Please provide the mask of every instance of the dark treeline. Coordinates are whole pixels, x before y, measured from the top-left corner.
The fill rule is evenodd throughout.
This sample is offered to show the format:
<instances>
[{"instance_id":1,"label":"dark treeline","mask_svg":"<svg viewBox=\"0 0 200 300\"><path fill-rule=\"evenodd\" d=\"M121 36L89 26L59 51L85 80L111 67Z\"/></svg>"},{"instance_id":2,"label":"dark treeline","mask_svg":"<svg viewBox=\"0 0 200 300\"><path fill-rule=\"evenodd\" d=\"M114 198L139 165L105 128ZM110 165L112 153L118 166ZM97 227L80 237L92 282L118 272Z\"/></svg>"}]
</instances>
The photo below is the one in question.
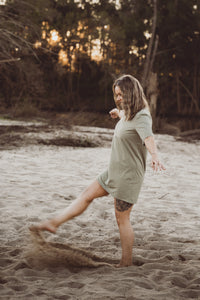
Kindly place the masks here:
<instances>
[{"instance_id":1,"label":"dark treeline","mask_svg":"<svg viewBox=\"0 0 200 300\"><path fill-rule=\"evenodd\" d=\"M0 102L2 107L11 108L18 108L27 105L44 110L61 112L82 110L104 112L113 107L112 86L113 79L124 73L129 73L141 80L154 115L160 118L174 117L187 118L199 118L200 112L200 5L199 0L127 0L114 1L102 0L96 1L76 0L26 0L9 0L0 6Z\"/></svg>"}]
</instances>

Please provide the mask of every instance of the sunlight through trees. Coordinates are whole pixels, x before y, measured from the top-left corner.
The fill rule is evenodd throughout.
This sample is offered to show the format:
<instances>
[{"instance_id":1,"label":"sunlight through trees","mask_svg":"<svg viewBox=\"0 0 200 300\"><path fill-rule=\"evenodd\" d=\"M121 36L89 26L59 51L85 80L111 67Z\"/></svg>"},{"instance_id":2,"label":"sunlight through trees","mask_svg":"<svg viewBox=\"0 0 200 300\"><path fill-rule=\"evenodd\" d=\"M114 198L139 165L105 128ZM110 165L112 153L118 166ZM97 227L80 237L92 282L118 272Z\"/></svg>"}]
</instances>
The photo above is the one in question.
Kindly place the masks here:
<instances>
[{"instance_id":1,"label":"sunlight through trees","mask_svg":"<svg viewBox=\"0 0 200 300\"><path fill-rule=\"evenodd\" d=\"M169 1L165 2L153 0L122 1L90 0L47 0L43 1L35 0L24 1L20 0L4 1L0 0L0 59L1 63L0 76L2 87L0 94L1 104L10 107L25 99L29 99L42 109L59 110L74 110L78 109L102 111L110 109L113 104L111 85L114 78L123 73L131 73L141 80L145 78L143 84L149 100L153 91L148 88L151 74L155 74L154 78L157 82L157 95L156 110L155 114L159 117L166 117L174 115L187 116L200 114L200 59L199 55L200 43L200 8L196 0ZM38 69L38 75L33 84L33 79Z\"/></svg>"}]
</instances>

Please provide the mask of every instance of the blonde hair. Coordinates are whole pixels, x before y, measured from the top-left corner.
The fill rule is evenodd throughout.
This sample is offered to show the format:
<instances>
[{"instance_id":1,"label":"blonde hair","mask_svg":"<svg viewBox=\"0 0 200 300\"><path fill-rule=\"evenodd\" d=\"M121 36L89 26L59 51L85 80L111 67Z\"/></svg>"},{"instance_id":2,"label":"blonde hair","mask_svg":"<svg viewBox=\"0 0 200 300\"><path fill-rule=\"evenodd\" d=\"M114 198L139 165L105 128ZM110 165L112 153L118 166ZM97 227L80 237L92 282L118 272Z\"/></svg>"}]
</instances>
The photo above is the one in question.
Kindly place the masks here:
<instances>
[{"instance_id":1,"label":"blonde hair","mask_svg":"<svg viewBox=\"0 0 200 300\"><path fill-rule=\"evenodd\" d=\"M117 86L121 89L122 93L123 101L123 107L125 115L125 120L129 120L133 119L137 112L138 112L144 108L149 108L148 104L141 85L138 80L134 77L130 75L124 75L115 80L115 81L113 85L113 89L114 99L116 99L115 91L115 87Z\"/></svg>"}]
</instances>

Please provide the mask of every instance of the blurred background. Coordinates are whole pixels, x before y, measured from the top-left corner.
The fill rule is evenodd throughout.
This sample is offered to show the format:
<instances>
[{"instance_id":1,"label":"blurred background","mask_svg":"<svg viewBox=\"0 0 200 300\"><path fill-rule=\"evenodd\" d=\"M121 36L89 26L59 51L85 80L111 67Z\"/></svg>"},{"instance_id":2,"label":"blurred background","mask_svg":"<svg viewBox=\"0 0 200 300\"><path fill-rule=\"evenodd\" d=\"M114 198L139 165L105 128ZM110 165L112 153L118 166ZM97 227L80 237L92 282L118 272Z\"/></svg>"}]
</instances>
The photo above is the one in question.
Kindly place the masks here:
<instances>
[{"instance_id":1,"label":"blurred background","mask_svg":"<svg viewBox=\"0 0 200 300\"><path fill-rule=\"evenodd\" d=\"M122 74L131 74L140 80L150 105L156 128L162 127L163 122L172 124L181 130L188 130L199 128L200 122L200 0L194 0L42 0L0 0L0 112L10 111L15 116L30 116L37 115L41 111L58 113L75 112L89 112L107 114L114 105L112 93L112 84L114 79Z\"/></svg>"}]
</instances>

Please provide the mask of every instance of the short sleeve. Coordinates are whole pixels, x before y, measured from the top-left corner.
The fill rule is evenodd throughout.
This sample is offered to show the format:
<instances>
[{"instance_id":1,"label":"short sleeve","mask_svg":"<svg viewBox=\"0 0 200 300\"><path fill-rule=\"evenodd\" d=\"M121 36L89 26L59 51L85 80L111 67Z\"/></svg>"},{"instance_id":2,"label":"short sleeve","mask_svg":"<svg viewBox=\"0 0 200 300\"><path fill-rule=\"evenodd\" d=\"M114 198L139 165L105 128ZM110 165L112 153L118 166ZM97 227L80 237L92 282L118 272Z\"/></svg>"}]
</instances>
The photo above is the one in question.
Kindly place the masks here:
<instances>
[{"instance_id":1,"label":"short sleeve","mask_svg":"<svg viewBox=\"0 0 200 300\"><path fill-rule=\"evenodd\" d=\"M144 141L145 139L150 136L153 136L152 127L152 120L151 116L149 112L143 111L144 112L139 112L136 118L136 130L138 134L144 143Z\"/></svg>"}]
</instances>

